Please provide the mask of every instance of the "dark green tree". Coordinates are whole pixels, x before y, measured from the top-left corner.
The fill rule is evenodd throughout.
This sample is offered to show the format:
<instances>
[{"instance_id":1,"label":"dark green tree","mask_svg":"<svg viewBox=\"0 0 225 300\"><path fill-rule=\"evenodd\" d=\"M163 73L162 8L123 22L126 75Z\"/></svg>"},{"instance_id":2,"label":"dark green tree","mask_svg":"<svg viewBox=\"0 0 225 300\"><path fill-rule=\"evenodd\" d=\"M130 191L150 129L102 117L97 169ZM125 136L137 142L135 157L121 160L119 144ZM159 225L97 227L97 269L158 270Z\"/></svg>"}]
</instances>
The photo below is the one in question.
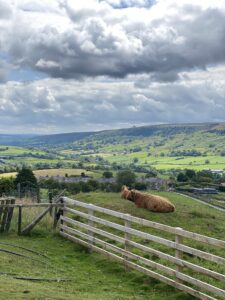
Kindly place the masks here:
<instances>
[{"instance_id":1,"label":"dark green tree","mask_svg":"<svg viewBox=\"0 0 225 300\"><path fill-rule=\"evenodd\" d=\"M10 195L10 193L13 189L14 191L14 179L10 177L11 178L6 178L2 177L4 178L0 178L0 196L4 194L6 195Z\"/></svg>"},{"instance_id":2,"label":"dark green tree","mask_svg":"<svg viewBox=\"0 0 225 300\"><path fill-rule=\"evenodd\" d=\"M188 181L188 180L187 176L183 173L182 172L178 174L177 177L177 181L180 182L184 182Z\"/></svg>"},{"instance_id":3,"label":"dark green tree","mask_svg":"<svg viewBox=\"0 0 225 300\"><path fill-rule=\"evenodd\" d=\"M129 186L133 186L136 180L136 176L135 173L130 170L123 170L125 171L121 171L117 173L116 181L119 186L125 185Z\"/></svg>"},{"instance_id":4,"label":"dark green tree","mask_svg":"<svg viewBox=\"0 0 225 300\"><path fill-rule=\"evenodd\" d=\"M102 175L104 178L112 178L113 177L113 173L109 171L104 171Z\"/></svg>"},{"instance_id":5,"label":"dark green tree","mask_svg":"<svg viewBox=\"0 0 225 300\"><path fill-rule=\"evenodd\" d=\"M15 179L15 184L17 187L18 183L19 183L21 187L26 187L31 186L29 187L34 187L34 188L38 186L37 180L34 174L31 169L24 167L17 173L17 175Z\"/></svg>"},{"instance_id":6,"label":"dark green tree","mask_svg":"<svg viewBox=\"0 0 225 300\"><path fill-rule=\"evenodd\" d=\"M192 179L196 177L196 172L194 170L188 169L185 171L185 175L188 179Z\"/></svg>"}]
</instances>

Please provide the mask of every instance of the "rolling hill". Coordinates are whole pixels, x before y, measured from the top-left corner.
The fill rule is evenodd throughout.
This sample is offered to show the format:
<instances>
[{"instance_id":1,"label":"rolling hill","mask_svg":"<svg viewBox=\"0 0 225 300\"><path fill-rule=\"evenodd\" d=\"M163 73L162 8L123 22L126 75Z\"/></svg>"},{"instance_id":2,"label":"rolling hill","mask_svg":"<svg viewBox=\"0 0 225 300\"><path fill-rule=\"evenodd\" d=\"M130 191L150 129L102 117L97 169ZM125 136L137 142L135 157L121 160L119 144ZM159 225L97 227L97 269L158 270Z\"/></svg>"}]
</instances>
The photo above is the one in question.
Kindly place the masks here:
<instances>
[{"instance_id":1,"label":"rolling hill","mask_svg":"<svg viewBox=\"0 0 225 300\"><path fill-rule=\"evenodd\" d=\"M0 136L0 144L4 144L4 138L7 143L7 139L11 142L14 138L14 144L19 143L20 145L23 143L35 146L52 145L58 145L67 143L71 143L82 140L86 139L90 139L103 140L109 137L115 138L126 137L140 137L138 138L156 136L166 137L170 137L179 134L184 134L188 135L192 134L196 132L200 132L203 134L210 133L214 133L220 135L225 134L225 123L204 123L190 124L186 124L172 124L154 125L122 129L108 130L93 132L78 132L66 133L47 135L43 135L32 137L21 136L22 138L16 135L14 136L2 136L2 141Z\"/></svg>"},{"instance_id":2,"label":"rolling hill","mask_svg":"<svg viewBox=\"0 0 225 300\"><path fill-rule=\"evenodd\" d=\"M150 166L159 170L183 169L188 168L199 170L210 168L215 169L225 169L225 123L200 123L198 124L169 124L155 125L113 130L107 130L95 132L78 132L36 136L0 135L0 144L2 147L0 155L3 170L9 165L9 170L14 170L17 166L25 163L34 168L44 168L50 166L56 168L62 167L69 168L75 163L77 164L81 163L88 167L101 163L102 165L111 167L115 164L130 166L132 163L143 167ZM10 149L6 150L4 145L14 145ZM20 147L20 153L15 149L14 144ZM14 155L9 157L9 153L14 153Z\"/></svg>"}]
</instances>

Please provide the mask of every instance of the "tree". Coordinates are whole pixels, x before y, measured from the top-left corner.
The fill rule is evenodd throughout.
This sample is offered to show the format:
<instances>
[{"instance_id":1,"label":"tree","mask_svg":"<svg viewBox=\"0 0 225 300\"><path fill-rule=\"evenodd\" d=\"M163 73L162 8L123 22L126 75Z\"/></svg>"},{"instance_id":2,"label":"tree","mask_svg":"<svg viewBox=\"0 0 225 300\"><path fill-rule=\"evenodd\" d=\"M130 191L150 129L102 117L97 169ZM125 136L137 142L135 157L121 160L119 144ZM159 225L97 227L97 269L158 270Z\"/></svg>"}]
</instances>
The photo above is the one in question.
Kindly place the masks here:
<instances>
[{"instance_id":1,"label":"tree","mask_svg":"<svg viewBox=\"0 0 225 300\"><path fill-rule=\"evenodd\" d=\"M112 178L113 177L113 173L109 171L104 171L102 175L103 175L104 178Z\"/></svg>"},{"instance_id":2,"label":"tree","mask_svg":"<svg viewBox=\"0 0 225 300\"><path fill-rule=\"evenodd\" d=\"M186 178L187 177L190 179L192 179L196 177L196 172L194 170L188 169L185 171Z\"/></svg>"},{"instance_id":3,"label":"tree","mask_svg":"<svg viewBox=\"0 0 225 300\"><path fill-rule=\"evenodd\" d=\"M9 195L10 193L14 188L14 179L12 177L8 178L3 178L5 177L1 178L0 179L0 197L3 194Z\"/></svg>"},{"instance_id":4,"label":"tree","mask_svg":"<svg viewBox=\"0 0 225 300\"><path fill-rule=\"evenodd\" d=\"M19 182L21 187L25 187L29 186L34 187L36 188L38 185L37 180L34 174L31 169L24 167L23 167L18 173L15 180L16 187Z\"/></svg>"},{"instance_id":5,"label":"tree","mask_svg":"<svg viewBox=\"0 0 225 300\"><path fill-rule=\"evenodd\" d=\"M136 157L133 158L133 163L138 163L139 159Z\"/></svg>"},{"instance_id":6,"label":"tree","mask_svg":"<svg viewBox=\"0 0 225 300\"><path fill-rule=\"evenodd\" d=\"M179 173L177 176L177 181L180 182L186 182L188 179L184 173Z\"/></svg>"},{"instance_id":7,"label":"tree","mask_svg":"<svg viewBox=\"0 0 225 300\"><path fill-rule=\"evenodd\" d=\"M39 188L36 177L35 176L31 169L27 168L28 167L23 167L18 173L15 180L15 187L17 188L18 194L20 198L28 195L28 197L37 197L37 201L39 201Z\"/></svg>"},{"instance_id":8,"label":"tree","mask_svg":"<svg viewBox=\"0 0 225 300\"><path fill-rule=\"evenodd\" d=\"M123 170L125 171L121 171L117 173L116 181L119 186L125 185L130 186L134 185L135 181L136 181L136 177L135 173L130 170Z\"/></svg>"}]
</instances>

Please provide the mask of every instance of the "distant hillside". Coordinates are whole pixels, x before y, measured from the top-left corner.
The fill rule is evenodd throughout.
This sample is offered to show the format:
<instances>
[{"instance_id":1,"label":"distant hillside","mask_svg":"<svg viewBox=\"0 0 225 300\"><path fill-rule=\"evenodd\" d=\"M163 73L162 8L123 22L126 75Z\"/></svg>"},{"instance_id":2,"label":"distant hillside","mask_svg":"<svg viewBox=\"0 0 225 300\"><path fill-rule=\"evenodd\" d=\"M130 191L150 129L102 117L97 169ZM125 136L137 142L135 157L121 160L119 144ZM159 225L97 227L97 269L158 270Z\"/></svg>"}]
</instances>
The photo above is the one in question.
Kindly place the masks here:
<instances>
[{"instance_id":1,"label":"distant hillside","mask_svg":"<svg viewBox=\"0 0 225 300\"><path fill-rule=\"evenodd\" d=\"M95 132L77 132L57 134L47 135L41 135L37 136L31 135L8 135L0 134L0 144L4 145L33 146L37 147L42 146L55 146L65 144L71 144L71 143L83 140L103 140L107 138L114 138L129 137L138 138L156 136L167 137L179 134L191 134L197 132L209 133L213 133L221 135L225 134L225 123L198 123L196 124L173 124L153 125L149 126L135 127L123 129L107 130Z\"/></svg>"},{"instance_id":2,"label":"distant hillside","mask_svg":"<svg viewBox=\"0 0 225 300\"><path fill-rule=\"evenodd\" d=\"M94 166L112 168L116 170L122 166L131 166L139 171L148 168L154 168L160 170L175 170L189 168L197 170L212 169L225 169L225 123L203 123L201 124L170 124L135 127L125 129L98 131L100 132L78 132L39 136L13 135L0 135L0 145L8 145L8 149L2 149L0 154L2 161L0 161L0 169L4 170L7 166L9 170L14 170L23 163L38 169L52 167L57 168L61 167L68 168L72 166L81 164L88 168Z\"/></svg>"},{"instance_id":3,"label":"distant hillside","mask_svg":"<svg viewBox=\"0 0 225 300\"><path fill-rule=\"evenodd\" d=\"M89 139L94 139L99 140L104 139L109 137L113 138L126 137L149 137L158 135L161 136L170 136L182 133L183 134L189 134L200 131L205 132L211 132L221 134L225 131L225 123L202 123L198 124L174 124L156 125L137 127L135 127L124 129L108 130L96 132L80 132L66 133L50 135L39 136L29 139L28 144L35 146L52 145L58 145L67 143L71 143L88 138Z\"/></svg>"},{"instance_id":4,"label":"distant hillside","mask_svg":"<svg viewBox=\"0 0 225 300\"><path fill-rule=\"evenodd\" d=\"M81 140L94 134L93 132L76 132L72 133L64 133L60 134L46 135L34 137L26 141L29 144L34 146L53 145L57 145L66 143L70 143L76 141Z\"/></svg>"},{"instance_id":5,"label":"distant hillside","mask_svg":"<svg viewBox=\"0 0 225 300\"><path fill-rule=\"evenodd\" d=\"M198 131L212 131L221 130L221 126L219 130L219 125L223 125L222 124L216 123L201 123L199 124L168 124L145 126L139 127L135 127L124 129L113 130L107 131L102 131L95 134L95 135L100 136L110 135L111 136L126 136L143 137L147 137L157 135L164 136L168 136L181 133L187 133L185 134L192 133Z\"/></svg>"},{"instance_id":6,"label":"distant hillside","mask_svg":"<svg viewBox=\"0 0 225 300\"><path fill-rule=\"evenodd\" d=\"M12 145L10 146L23 145L28 140L29 140L34 137L35 137L35 135L27 134L0 134L0 145Z\"/></svg>"}]
</instances>

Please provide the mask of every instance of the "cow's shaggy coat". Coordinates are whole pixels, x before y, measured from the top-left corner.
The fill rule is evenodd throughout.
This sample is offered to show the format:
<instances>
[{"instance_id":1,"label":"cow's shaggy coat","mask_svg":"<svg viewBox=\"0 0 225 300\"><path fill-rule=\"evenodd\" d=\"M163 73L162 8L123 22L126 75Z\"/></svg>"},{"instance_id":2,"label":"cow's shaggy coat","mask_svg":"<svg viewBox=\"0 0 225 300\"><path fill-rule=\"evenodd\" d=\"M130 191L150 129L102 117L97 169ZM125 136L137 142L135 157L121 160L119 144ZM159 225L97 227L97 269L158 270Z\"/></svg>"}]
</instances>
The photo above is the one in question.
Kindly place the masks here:
<instances>
[{"instance_id":1,"label":"cow's shaggy coat","mask_svg":"<svg viewBox=\"0 0 225 300\"><path fill-rule=\"evenodd\" d=\"M125 199L129 200L135 203L135 205L139 208L144 208L153 212L161 212L163 213L172 212L176 211L174 206L167 198L155 195L142 193L134 189L130 190L125 186L123 186L121 192L121 197Z\"/></svg>"}]
</instances>

